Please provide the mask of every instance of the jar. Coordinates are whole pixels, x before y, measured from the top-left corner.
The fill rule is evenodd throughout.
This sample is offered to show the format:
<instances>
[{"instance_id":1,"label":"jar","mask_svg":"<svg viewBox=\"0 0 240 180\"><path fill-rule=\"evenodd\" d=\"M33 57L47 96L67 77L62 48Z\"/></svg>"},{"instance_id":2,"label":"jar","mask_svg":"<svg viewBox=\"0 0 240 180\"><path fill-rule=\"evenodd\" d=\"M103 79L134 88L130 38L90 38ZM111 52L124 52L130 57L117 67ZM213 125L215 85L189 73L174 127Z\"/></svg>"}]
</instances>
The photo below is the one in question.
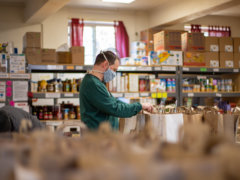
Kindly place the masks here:
<instances>
[{"instance_id":1,"label":"jar","mask_svg":"<svg viewBox=\"0 0 240 180\"><path fill-rule=\"evenodd\" d=\"M68 120L69 118L69 109L65 108L67 109L64 109L64 120Z\"/></svg>"},{"instance_id":2,"label":"jar","mask_svg":"<svg viewBox=\"0 0 240 180\"><path fill-rule=\"evenodd\" d=\"M46 92L47 90L47 82L44 80L43 79L40 83L40 89L39 87L40 91L41 92Z\"/></svg>"},{"instance_id":3,"label":"jar","mask_svg":"<svg viewBox=\"0 0 240 180\"><path fill-rule=\"evenodd\" d=\"M52 83L48 83L47 86L47 92L54 92L54 84Z\"/></svg>"}]
</instances>

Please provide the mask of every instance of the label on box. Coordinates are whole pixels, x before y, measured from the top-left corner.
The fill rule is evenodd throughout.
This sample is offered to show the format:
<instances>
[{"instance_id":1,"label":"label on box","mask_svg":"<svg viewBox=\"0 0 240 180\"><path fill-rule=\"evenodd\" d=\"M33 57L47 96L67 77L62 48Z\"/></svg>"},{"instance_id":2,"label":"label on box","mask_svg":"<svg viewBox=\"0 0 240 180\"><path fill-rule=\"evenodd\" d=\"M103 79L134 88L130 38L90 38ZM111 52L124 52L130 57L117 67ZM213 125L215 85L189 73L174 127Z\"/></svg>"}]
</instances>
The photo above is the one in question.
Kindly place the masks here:
<instances>
[{"instance_id":1,"label":"label on box","mask_svg":"<svg viewBox=\"0 0 240 180\"><path fill-rule=\"evenodd\" d=\"M218 93L216 93L216 97L222 97L222 94Z\"/></svg>"},{"instance_id":2,"label":"label on box","mask_svg":"<svg viewBox=\"0 0 240 180\"><path fill-rule=\"evenodd\" d=\"M45 96L47 98L60 98L60 93L46 93Z\"/></svg>"},{"instance_id":3,"label":"label on box","mask_svg":"<svg viewBox=\"0 0 240 180\"><path fill-rule=\"evenodd\" d=\"M217 60L210 60L210 67L219 67L219 61Z\"/></svg>"},{"instance_id":4,"label":"label on box","mask_svg":"<svg viewBox=\"0 0 240 180\"><path fill-rule=\"evenodd\" d=\"M219 69L218 68L214 68L213 71L214 72L219 72Z\"/></svg>"},{"instance_id":5,"label":"label on box","mask_svg":"<svg viewBox=\"0 0 240 180\"><path fill-rule=\"evenodd\" d=\"M219 46L217 45L210 45L210 51L213 52L218 52L219 50Z\"/></svg>"},{"instance_id":6,"label":"label on box","mask_svg":"<svg viewBox=\"0 0 240 180\"><path fill-rule=\"evenodd\" d=\"M231 45L225 45L225 52L233 52L233 46Z\"/></svg>"},{"instance_id":7,"label":"label on box","mask_svg":"<svg viewBox=\"0 0 240 180\"><path fill-rule=\"evenodd\" d=\"M239 69L233 69L233 72L239 72Z\"/></svg>"},{"instance_id":8,"label":"label on box","mask_svg":"<svg viewBox=\"0 0 240 180\"><path fill-rule=\"evenodd\" d=\"M228 67L233 68L233 61L231 60L226 60L225 63L225 67Z\"/></svg>"}]
</instances>

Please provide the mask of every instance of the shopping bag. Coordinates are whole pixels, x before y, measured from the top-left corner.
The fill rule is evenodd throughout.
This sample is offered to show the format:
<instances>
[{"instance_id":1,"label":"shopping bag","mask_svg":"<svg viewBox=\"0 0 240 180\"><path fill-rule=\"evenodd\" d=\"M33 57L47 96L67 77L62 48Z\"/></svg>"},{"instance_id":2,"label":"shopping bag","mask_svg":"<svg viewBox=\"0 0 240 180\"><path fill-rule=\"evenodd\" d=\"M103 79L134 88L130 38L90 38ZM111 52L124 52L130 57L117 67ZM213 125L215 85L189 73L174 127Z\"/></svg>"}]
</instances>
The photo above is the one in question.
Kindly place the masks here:
<instances>
[{"instance_id":1,"label":"shopping bag","mask_svg":"<svg viewBox=\"0 0 240 180\"><path fill-rule=\"evenodd\" d=\"M124 134L129 134L136 129L137 116L133 116L129 118L120 118L119 121L119 131L123 133Z\"/></svg>"},{"instance_id":2,"label":"shopping bag","mask_svg":"<svg viewBox=\"0 0 240 180\"><path fill-rule=\"evenodd\" d=\"M224 135L232 141L235 141L235 137L237 129L238 121L239 117L238 115L228 114L224 114L223 117L223 131Z\"/></svg>"},{"instance_id":3,"label":"shopping bag","mask_svg":"<svg viewBox=\"0 0 240 180\"><path fill-rule=\"evenodd\" d=\"M184 121L184 125L189 124L202 124L203 122L203 114L197 113L191 113L189 114L183 114Z\"/></svg>"}]
</instances>

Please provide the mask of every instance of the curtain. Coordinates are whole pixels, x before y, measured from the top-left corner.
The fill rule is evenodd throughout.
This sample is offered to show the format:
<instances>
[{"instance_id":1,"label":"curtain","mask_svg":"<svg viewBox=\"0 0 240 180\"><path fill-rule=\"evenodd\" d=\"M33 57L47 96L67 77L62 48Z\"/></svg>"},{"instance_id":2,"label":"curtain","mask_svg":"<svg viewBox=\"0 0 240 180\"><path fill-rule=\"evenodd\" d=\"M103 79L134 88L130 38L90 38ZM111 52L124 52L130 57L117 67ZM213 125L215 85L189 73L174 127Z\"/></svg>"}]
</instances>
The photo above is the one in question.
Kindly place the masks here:
<instances>
[{"instance_id":1,"label":"curtain","mask_svg":"<svg viewBox=\"0 0 240 180\"><path fill-rule=\"evenodd\" d=\"M191 32L201 32L201 25L199 25L191 24Z\"/></svg>"},{"instance_id":2,"label":"curtain","mask_svg":"<svg viewBox=\"0 0 240 180\"><path fill-rule=\"evenodd\" d=\"M71 46L83 46L83 33L84 23L83 19L80 20L76 18L73 18L71 22Z\"/></svg>"},{"instance_id":3,"label":"curtain","mask_svg":"<svg viewBox=\"0 0 240 180\"><path fill-rule=\"evenodd\" d=\"M208 28L209 36L216 37L231 37L231 30L229 26L214 26L210 25Z\"/></svg>"},{"instance_id":4,"label":"curtain","mask_svg":"<svg viewBox=\"0 0 240 180\"><path fill-rule=\"evenodd\" d=\"M118 21L117 23L115 20L114 25L115 29L116 49L118 53L120 58L127 57L129 57L129 38L125 27L122 21Z\"/></svg>"}]
</instances>

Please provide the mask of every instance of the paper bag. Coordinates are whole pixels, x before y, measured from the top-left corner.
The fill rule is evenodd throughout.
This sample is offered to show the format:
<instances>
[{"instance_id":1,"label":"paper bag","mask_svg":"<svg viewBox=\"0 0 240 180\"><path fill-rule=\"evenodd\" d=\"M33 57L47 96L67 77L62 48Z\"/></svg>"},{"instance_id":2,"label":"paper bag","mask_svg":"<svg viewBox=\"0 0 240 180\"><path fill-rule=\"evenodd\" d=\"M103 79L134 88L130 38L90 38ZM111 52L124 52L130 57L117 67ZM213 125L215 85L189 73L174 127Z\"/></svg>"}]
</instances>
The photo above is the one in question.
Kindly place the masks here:
<instances>
[{"instance_id":1,"label":"paper bag","mask_svg":"<svg viewBox=\"0 0 240 180\"><path fill-rule=\"evenodd\" d=\"M122 132L124 134L129 134L136 129L137 116L134 116L130 118L120 118L119 123L119 128L120 132Z\"/></svg>"}]
</instances>

